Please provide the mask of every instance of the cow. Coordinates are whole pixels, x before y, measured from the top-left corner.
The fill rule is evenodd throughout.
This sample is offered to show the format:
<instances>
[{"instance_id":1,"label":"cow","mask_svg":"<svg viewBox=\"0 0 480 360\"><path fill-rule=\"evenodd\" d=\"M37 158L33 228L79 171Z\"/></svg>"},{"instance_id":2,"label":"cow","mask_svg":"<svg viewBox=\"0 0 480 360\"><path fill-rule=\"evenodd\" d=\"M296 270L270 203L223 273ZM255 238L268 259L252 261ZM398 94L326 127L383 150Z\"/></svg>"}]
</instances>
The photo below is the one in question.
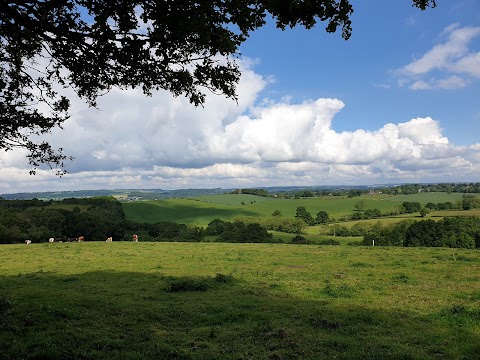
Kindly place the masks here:
<instances>
[{"instance_id":1,"label":"cow","mask_svg":"<svg viewBox=\"0 0 480 360\"><path fill-rule=\"evenodd\" d=\"M25 244L27 245L31 244L32 241L30 240L25 240Z\"/></svg>"},{"instance_id":2,"label":"cow","mask_svg":"<svg viewBox=\"0 0 480 360\"><path fill-rule=\"evenodd\" d=\"M54 243L55 241L56 240L52 237L53 238L49 238L48 242L49 240L49 243Z\"/></svg>"},{"instance_id":3,"label":"cow","mask_svg":"<svg viewBox=\"0 0 480 360\"><path fill-rule=\"evenodd\" d=\"M133 234L133 236L132 237L134 242L138 242L138 235L137 234Z\"/></svg>"},{"instance_id":4,"label":"cow","mask_svg":"<svg viewBox=\"0 0 480 360\"><path fill-rule=\"evenodd\" d=\"M113 242L113 238L112 237L108 237L106 240L106 242Z\"/></svg>"},{"instance_id":5,"label":"cow","mask_svg":"<svg viewBox=\"0 0 480 360\"><path fill-rule=\"evenodd\" d=\"M67 242L77 242L78 240L78 238L74 237L76 238L67 238Z\"/></svg>"},{"instance_id":6,"label":"cow","mask_svg":"<svg viewBox=\"0 0 480 360\"><path fill-rule=\"evenodd\" d=\"M86 240L85 239L84 236L79 236L78 238L78 242L82 242Z\"/></svg>"}]
</instances>

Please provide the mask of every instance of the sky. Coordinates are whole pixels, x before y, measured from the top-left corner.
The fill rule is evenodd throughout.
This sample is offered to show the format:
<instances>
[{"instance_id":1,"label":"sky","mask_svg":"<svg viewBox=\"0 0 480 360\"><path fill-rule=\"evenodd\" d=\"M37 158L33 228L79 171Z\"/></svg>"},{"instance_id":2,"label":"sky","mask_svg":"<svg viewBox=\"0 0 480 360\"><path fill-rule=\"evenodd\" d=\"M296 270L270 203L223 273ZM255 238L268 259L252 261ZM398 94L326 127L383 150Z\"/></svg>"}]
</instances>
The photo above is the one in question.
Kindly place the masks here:
<instances>
[{"instance_id":1,"label":"sky","mask_svg":"<svg viewBox=\"0 0 480 360\"><path fill-rule=\"evenodd\" d=\"M32 177L24 152L17 150L0 154L0 193L100 189L152 189L265 187L269 186L356 185L434 182L479 182L480 172L480 3L476 0L437 1L437 8L420 11L404 0L355 0L352 20L353 34L347 42L339 34L326 34L323 22L311 30L299 29L278 30L271 21L263 28L255 32L242 46L238 61L243 75L237 88L238 102L209 93L204 107L195 108L183 97L175 97L162 90L146 98L139 89L114 90L98 100L98 109L90 108L67 89L66 93L72 100L71 118L65 122L63 129L55 129L47 139L55 147L61 147L75 159L66 163L69 174L60 178L51 170L41 169Z\"/></svg>"}]
</instances>

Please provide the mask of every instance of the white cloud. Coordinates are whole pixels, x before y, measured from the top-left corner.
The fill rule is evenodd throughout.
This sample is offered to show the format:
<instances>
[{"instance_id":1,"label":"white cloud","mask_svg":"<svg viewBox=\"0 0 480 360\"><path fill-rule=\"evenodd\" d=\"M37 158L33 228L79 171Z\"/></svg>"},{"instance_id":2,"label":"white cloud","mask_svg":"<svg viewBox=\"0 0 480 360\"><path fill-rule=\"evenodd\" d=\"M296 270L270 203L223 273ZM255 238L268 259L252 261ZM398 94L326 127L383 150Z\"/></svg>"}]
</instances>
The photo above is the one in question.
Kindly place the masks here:
<instances>
[{"instance_id":1,"label":"white cloud","mask_svg":"<svg viewBox=\"0 0 480 360\"><path fill-rule=\"evenodd\" d=\"M418 80L414 82L410 85L410 89L415 90L426 90L435 89L450 90L454 89L463 88L467 86L469 82L458 76L454 75L444 79L437 79L433 78L426 81L422 80Z\"/></svg>"},{"instance_id":2,"label":"white cloud","mask_svg":"<svg viewBox=\"0 0 480 360\"><path fill-rule=\"evenodd\" d=\"M462 88L468 85L469 81L480 77L480 52L472 48L471 44L474 39L480 36L480 27L476 27L470 26L462 27L458 24L452 24L444 29L440 37L448 36L445 41L436 45L425 53L422 57L413 61L394 72L399 78L399 85L409 84L409 88L413 90L452 89ZM425 79L425 76L432 73L439 74L436 78Z\"/></svg>"},{"instance_id":3,"label":"white cloud","mask_svg":"<svg viewBox=\"0 0 480 360\"><path fill-rule=\"evenodd\" d=\"M397 181L447 181L475 180L480 172L480 144L458 147L450 143L437 121L429 117L412 119L401 123L389 123L376 130L336 131L334 125L334 117L345 105L340 99L324 98L293 104L286 98L279 101L258 98L269 81L252 71L251 62L244 62L242 79L238 88L239 99L238 103L220 96L208 95L205 108L194 108L185 98L175 98L166 92L159 92L147 98L138 90L114 90L100 99L99 110L86 108L81 101L74 101L72 117L65 123L64 130L56 129L49 138L53 145L63 147L76 159L67 165L71 174L59 179L51 172L41 170L33 177L29 175L24 152L16 151L0 154L0 193L18 191L121 188L235 187L239 186L298 185L379 183Z\"/></svg>"}]
</instances>

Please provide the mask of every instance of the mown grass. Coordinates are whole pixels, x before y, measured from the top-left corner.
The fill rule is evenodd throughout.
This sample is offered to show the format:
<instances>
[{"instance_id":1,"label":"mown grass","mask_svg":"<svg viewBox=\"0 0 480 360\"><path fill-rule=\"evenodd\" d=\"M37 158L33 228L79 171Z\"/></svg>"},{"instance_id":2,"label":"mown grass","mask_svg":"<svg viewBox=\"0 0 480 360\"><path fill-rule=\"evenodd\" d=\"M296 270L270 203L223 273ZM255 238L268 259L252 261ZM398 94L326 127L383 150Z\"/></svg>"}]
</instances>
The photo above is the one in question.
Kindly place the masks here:
<instances>
[{"instance_id":1,"label":"mown grass","mask_svg":"<svg viewBox=\"0 0 480 360\"><path fill-rule=\"evenodd\" d=\"M98 243L3 245L0 249L0 358L17 359L332 359L477 359L480 352L480 252L455 249L352 247L268 244L168 243Z\"/></svg>"}]
</instances>

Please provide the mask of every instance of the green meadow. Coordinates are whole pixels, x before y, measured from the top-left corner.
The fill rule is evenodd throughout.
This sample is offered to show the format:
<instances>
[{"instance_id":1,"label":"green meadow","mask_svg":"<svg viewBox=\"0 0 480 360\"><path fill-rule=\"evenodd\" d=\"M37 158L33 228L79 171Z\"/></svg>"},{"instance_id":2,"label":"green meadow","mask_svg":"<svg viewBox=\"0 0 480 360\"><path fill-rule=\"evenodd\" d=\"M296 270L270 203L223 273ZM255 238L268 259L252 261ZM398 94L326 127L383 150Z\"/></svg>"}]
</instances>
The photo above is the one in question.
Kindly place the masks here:
<instances>
[{"instance_id":1,"label":"green meadow","mask_svg":"<svg viewBox=\"0 0 480 360\"><path fill-rule=\"evenodd\" d=\"M480 352L480 251L440 248L354 247L266 244L92 242L19 245L1 245L0 253L0 359L420 359L477 359Z\"/></svg>"},{"instance_id":2,"label":"green meadow","mask_svg":"<svg viewBox=\"0 0 480 360\"><path fill-rule=\"evenodd\" d=\"M454 203L461 199L464 194L456 193L422 193L413 195L386 195L382 194L368 195L353 198L329 196L312 198L292 199L265 197L241 194L210 195L191 198L128 202L123 204L127 218L131 220L145 222L172 221L200 226L205 226L211 221L217 218L227 221L232 221L236 218L245 216L262 218L269 217L276 210L281 211L282 215L288 217L294 217L298 206L304 206L314 217L318 211L326 211L330 217L338 218L350 214L355 211L355 204L361 200L365 202L365 209L372 209L377 208L383 213L391 211L406 201L417 201L424 205L430 202L436 203L449 201ZM433 211L431 215L436 215Z\"/></svg>"}]
</instances>

